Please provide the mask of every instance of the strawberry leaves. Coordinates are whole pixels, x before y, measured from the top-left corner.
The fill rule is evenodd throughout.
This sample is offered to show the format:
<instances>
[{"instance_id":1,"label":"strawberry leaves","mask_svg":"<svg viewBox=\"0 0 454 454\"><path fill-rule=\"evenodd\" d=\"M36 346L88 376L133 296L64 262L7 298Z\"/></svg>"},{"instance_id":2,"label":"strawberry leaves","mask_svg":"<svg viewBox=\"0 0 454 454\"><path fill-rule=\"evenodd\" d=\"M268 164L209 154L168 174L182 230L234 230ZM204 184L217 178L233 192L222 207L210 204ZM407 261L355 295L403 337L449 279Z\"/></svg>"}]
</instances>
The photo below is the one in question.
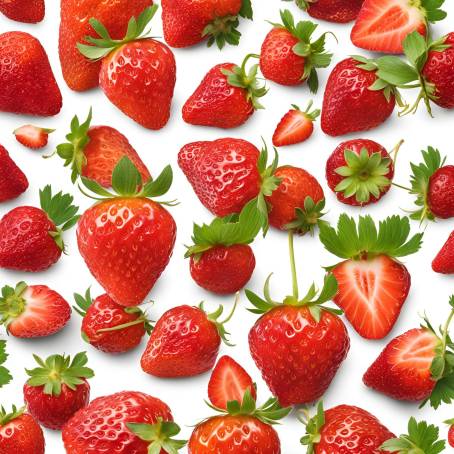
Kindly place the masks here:
<instances>
[{"instance_id":1,"label":"strawberry leaves","mask_svg":"<svg viewBox=\"0 0 454 454\"><path fill-rule=\"evenodd\" d=\"M300 443L303 445L307 446L307 454L315 454L315 445L319 443L321 439L320 433L322 429L325 424L325 415L323 406L323 402L320 401L317 405L317 412L312 418L307 411L303 411L303 415L299 419L306 427L306 435L301 438Z\"/></svg>"},{"instance_id":2,"label":"strawberry leaves","mask_svg":"<svg viewBox=\"0 0 454 454\"><path fill-rule=\"evenodd\" d=\"M4 324L8 333L8 325L15 319L21 315L24 311L26 306L26 302L22 295L28 287L25 282L21 281L14 288L10 286L5 286L1 289L0 304L0 324Z\"/></svg>"},{"instance_id":3,"label":"strawberry leaves","mask_svg":"<svg viewBox=\"0 0 454 454\"><path fill-rule=\"evenodd\" d=\"M3 365L6 361L8 357L6 350L6 340L0 340L0 388L8 384L12 381L12 376L7 368ZM0 414L0 425L2 425L2 413L4 417L6 414L2 407ZM13 407L13 412L15 410Z\"/></svg>"},{"instance_id":4,"label":"strawberry leaves","mask_svg":"<svg viewBox=\"0 0 454 454\"><path fill-rule=\"evenodd\" d=\"M23 415L24 411L25 411L25 407L19 408L19 410L16 406L12 405L12 411L8 414L4 407L0 407L0 427L5 426L10 422L11 422Z\"/></svg>"}]
</instances>

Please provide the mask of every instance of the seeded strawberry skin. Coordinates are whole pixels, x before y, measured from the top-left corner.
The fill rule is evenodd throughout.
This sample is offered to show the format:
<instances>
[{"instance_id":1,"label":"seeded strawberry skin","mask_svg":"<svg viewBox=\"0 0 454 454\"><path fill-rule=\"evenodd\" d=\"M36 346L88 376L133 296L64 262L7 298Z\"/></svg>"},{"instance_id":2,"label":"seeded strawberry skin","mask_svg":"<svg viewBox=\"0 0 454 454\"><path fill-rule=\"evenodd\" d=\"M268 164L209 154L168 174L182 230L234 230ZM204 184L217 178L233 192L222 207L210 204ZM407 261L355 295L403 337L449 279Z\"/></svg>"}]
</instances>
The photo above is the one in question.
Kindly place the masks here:
<instances>
[{"instance_id":1,"label":"seeded strawberry skin","mask_svg":"<svg viewBox=\"0 0 454 454\"><path fill-rule=\"evenodd\" d=\"M432 268L434 272L445 274L454 274L454 230L450 235L448 239L432 262Z\"/></svg>"},{"instance_id":2,"label":"seeded strawberry skin","mask_svg":"<svg viewBox=\"0 0 454 454\"><path fill-rule=\"evenodd\" d=\"M12 454L18 454L22 453L33 454L45 454L45 441L43 432L40 426L30 414L25 413L8 423L0 427L0 448L1 452Z\"/></svg>"},{"instance_id":3,"label":"seeded strawberry skin","mask_svg":"<svg viewBox=\"0 0 454 454\"><path fill-rule=\"evenodd\" d=\"M312 17L319 19L336 23L347 23L353 21L358 15L364 0L319 0L315 2L310 2L307 9L308 14Z\"/></svg>"},{"instance_id":4,"label":"seeded strawberry skin","mask_svg":"<svg viewBox=\"0 0 454 454\"><path fill-rule=\"evenodd\" d=\"M29 184L27 178L20 168L14 162L5 148L0 145L0 160L2 164L0 167L0 203L17 197L27 190Z\"/></svg>"},{"instance_id":5,"label":"seeded strawberry skin","mask_svg":"<svg viewBox=\"0 0 454 454\"><path fill-rule=\"evenodd\" d=\"M430 178L427 199L430 211L438 218L445 219L454 217L454 165L449 165L439 168Z\"/></svg>"}]
</instances>

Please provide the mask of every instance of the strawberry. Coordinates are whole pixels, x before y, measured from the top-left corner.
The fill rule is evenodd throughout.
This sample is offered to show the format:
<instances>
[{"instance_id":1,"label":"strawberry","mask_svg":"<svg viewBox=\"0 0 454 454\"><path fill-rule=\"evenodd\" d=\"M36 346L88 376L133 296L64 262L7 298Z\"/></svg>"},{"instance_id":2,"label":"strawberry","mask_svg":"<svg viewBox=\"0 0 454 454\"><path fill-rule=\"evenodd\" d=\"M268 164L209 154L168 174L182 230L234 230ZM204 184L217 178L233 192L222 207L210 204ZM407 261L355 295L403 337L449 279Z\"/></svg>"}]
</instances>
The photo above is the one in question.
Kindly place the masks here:
<instances>
[{"instance_id":1,"label":"strawberry","mask_svg":"<svg viewBox=\"0 0 454 454\"><path fill-rule=\"evenodd\" d=\"M94 374L92 369L86 367L88 360L86 354L82 352L75 355L71 362L70 356L51 355L44 361L35 354L34 357L39 366L31 370L25 370L30 377L24 386L23 392L28 411L41 425L54 430L61 430L65 423L73 416L75 412L87 405L89 401L90 389L87 379L92 378Z\"/></svg>"},{"instance_id":2,"label":"strawberry","mask_svg":"<svg viewBox=\"0 0 454 454\"><path fill-rule=\"evenodd\" d=\"M62 106L62 97L53 73L46 53L40 42L30 34L16 31L0 34L0 72L2 76L2 82L0 86L0 111L41 116L52 116L58 114Z\"/></svg>"},{"instance_id":3,"label":"strawberry","mask_svg":"<svg viewBox=\"0 0 454 454\"><path fill-rule=\"evenodd\" d=\"M7 413L5 409L1 406L0 413L0 452L7 454L18 454L22 453L33 454L45 454L45 441L42 429L32 416L24 412L24 408L18 409L13 405L11 413Z\"/></svg>"},{"instance_id":4,"label":"strawberry","mask_svg":"<svg viewBox=\"0 0 454 454\"><path fill-rule=\"evenodd\" d=\"M436 272L446 274L454 274L454 230L448 238L448 239L436 256L432 263L432 269Z\"/></svg>"},{"instance_id":5,"label":"strawberry","mask_svg":"<svg viewBox=\"0 0 454 454\"><path fill-rule=\"evenodd\" d=\"M143 180L147 181L151 177L147 168L136 151L131 145L126 137L117 130L108 126L90 126L92 118L92 109L90 109L87 119L81 124L77 116L73 117L70 128L70 132L66 135L67 142L57 145L56 154L65 161L64 165L71 168L71 179L73 184L80 175L95 181L102 186L108 188L112 186L112 173L116 165L122 157L127 156L133 163L139 171Z\"/></svg>"},{"instance_id":6,"label":"strawberry","mask_svg":"<svg viewBox=\"0 0 454 454\"><path fill-rule=\"evenodd\" d=\"M106 294L98 296L94 301L92 300L89 287L83 296L79 294L74 294L74 298L77 306L74 306L74 310L80 314L83 318L81 329L81 335L84 340L99 350L108 353L120 353L128 351L139 345L145 333L150 332L152 328L148 320L143 312L138 307L126 308L117 304Z\"/></svg>"},{"instance_id":7,"label":"strawberry","mask_svg":"<svg viewBox=\"0 0 454 454\"><path fill-rule=\"evenodd\" d=\"M48 135L56 130L52 129L42 128L31 125L25 125L18 128L13 132L17 141L23 145L28 148L34 149L38 149L43 148L47 145L48 141Z\"/></svg>"},{"instance_id":8,"label":"strawberry","mask_svg":"<svg viewBox=\"0 0 454 454\"><path fill-rule=\"evenodd\" d=\"M44 0L0 0L0 12L10 19L21 22L28 23L37 23L43 21L45 14L45 5Z\"/></svg>"},{"instance_id":9,"label":"strawberry","mask_svg":"<svg viewBox=\"0 0 454 454\"><path fill-rule=\"evenodd\" d=\"M428 30L429 24L443 19L448 15L439 8L445 0L438 1L424 0L416 2L409 0L365 0L351 32L351 39L354 45L367 50L398 54L403 52L403 41L409 33L416 32L425 36Z\"/></svg>"},{"instance_id":10,"label":"strawberry","mask_svg":"<svg viewBox=\"0 0 454 454\"><path fill-rule=\"evenodd\" d=\"M448 442L450 446L454 448L454 419L451 419L444 422L450 426L448 432Z\"/></svg>"},{"instance_id":11,"label":"strawberry","mask_svg":"<svg viewBox=\"0 0 454 454\"><path fill-rule=\"evenodd\" d=\"M347 23L353 21L357 16L360 10L364 0L295 0L297 6L302 9L307 11L309 15L315 18L336 23Z\"/></svg>"},{"instance_id":12,"label":"strawberry","mask_svg":"<svg viewBox=\"0 0 454 454\"><path fill-rule=\"evenodd\" d=\"M14 162L5 148L0 145L0 203L17 197L27 190L29 184L27 178L20 168Z\"/></svg>"},{"instance_id":13,"label":"strawberry","mask_svg":"<svg viewBox=\"0 0 454 454\"><path fill-rule=\"evenodd\" d=\"M175 424L169 407L159 399L140 392L124 391L115 394L97 398L87 406L76 413L63 428L62 437L67 454L98 454L103 451L119 454L176 453L184 446L185 442L170 438L180 432L179 427Z\"/></svg>"},{"instance_id":14,"label":"strawberry","mask_svg":"<svg viewBox=\"0 0 454 454\"><path fill-rule=\"evenodd\" d=\"M165 312L155 325L141 360L142 369L148 374L159 377L187 377L201 374L213 368L218 354L221 341L230 346L228 339L229 334L225 329L225 325L233 316L238 300L238 295L234 306L228 317L222 321L218 320L223 312L223 305L211 314L205 312L203 301L198 308L186 305L175 307Z\"/></svg>"},{"instance_id":15,"label":"strawberry","mask_svg":"<svg viewBox=\"0 0 454 454\"><path fill-rule=\"evenodd\" d=\"M142 303L169 262L175 242L176 226L174 219L162 205L149 198L165 194L172 183L172 170L168 165L156 180L149 180L143 184L140 173L128 157L123 157L117 164L112 175L113 192L109 192L97 183L84 177L81 178L83 185L92 192L99 202L84 212L79 221L77 231L77 239L79 250L90 271L106 292L116 303L125 306L136 306Z\"/></svg>"},{"instance_id":16,"label":"strawberry","mask_svg":"<svg viewBox=\"0 0 454 454\"><path fill-rule=\"evenodd\" d=\"M260 68L264 77L279 84L287 86L299 85L307 81L311 92L315 93L318 88L317 68L327 68L331 62L332 54L325 52L325 45L326 33L322 34L316 41L310 41L318 25L310 21L299 22L295 24L293 16L289 10L281 10L280 14L282 22L281 24L273 24L274 28L268 33L261 47L260 62Z\"/></svg>"},{"instance_id":17,"label":"strawberry","mask_svg":"<svg viewBox=\"0 0 454 454\"><path fill-rule=\"evenodd\" d=\"M371 216L360 216L357 225L354 219L343 213L338 219L337 230L325 223L320 225L320 240L328 251L345 260L330 268L339 285L339 290L333 301L344 311L347 318L355 330L363 337L369 339L380 339L388 335L396 322L410 289L411 277L405 266L396 259L417 252L421 247L423 233L418 233L407 241L410 231L409 219L405 217L393 216L381 221L378 230Z\"/></svg>"},{"instance_id":18,"label":"strawberry","mask_svg":"<svg viewBox=\"0 0 454 454\"><path fill-rule=\"evenodd\" d=\"M380 446L387 440L394 438L394 434L389 431L375 416L361 408L348 405L340 405L324 411L321 401L317 407L317 414L310 419L300 419L306 426L306 435L301 438L301 444L308 446L308 453L319 454L346 454L351 453L366 454L381 454Z\"/></svg>"},{"instance_id":19,"label":"strawberry","mask_svg":"<svg viewBox=\"0 0 454 454\"><path fill-rule=\"evenodd\" d=\"M58 332L63 329L69 320L71 315L71 308L64 298L56 292L43 285L33 285L29 286L24 282L19 282L15 288L8 286L3 287L1 291L0 304L0 323L4 325L8 333L16 337L23 338L29 338L49 336Z\"/></svg>"},{"instance_id":20,"label":"strawberry","mask_svg":"<svg viewBox=\"0 0 454 454\"><path fill-rule=\"evenodd\" d=\"M63 240L63 232L74 226L78 219L78 207L72 205L73 197L68 194L58 193L53 196L51 186L47 185L39 192L41 209L31 206L23 206L15 208L4 215L0 222L0 268L35 272L45 270L58 261L65 248Z\"/></svg>"},{"instance_id":21,"label":"strawberry","mask_svg":"<svg viewBox=\"0 0 454 454\"><path fill-rule=\"evenodd\" d=\"M182 148L178 155L178 163L189 181L202 204L216 216L221 217L240 212L249 201L256 198L262 214L267 215L267 210L264 195L270 196L279 184L279 180L273 176L278 163L277 154L272 164L267 167L268 152L266 146L260 152L253 144L241 139L226 138L213 141L206 141L189 143Z\"/></svg>"},{"instance_id":22,"label":"strawberry","mask_svg":"<svg viewBox=\"0 0 454 454\"><path fill-rule=\"evenodd\" d=\"M220 2L216 0L203 0L196 2L189 0L163 0L162 5L162 13L164 36L165 41L172 47L181 48L194 45L208 39L207 43L209 47L215 43L221 50L226 44L239 45L241 34L238 30L240 18L253 19L251 0L229 0Z\"/></svg>"},{"instance_id":23,"label":"strawberry","mask_svg":"<svg viewBox=\"0 0 454 454\"><path fill-rule=\"evenodd\" d=\"M101 69L99 75L99 85L109 100L120 110L139 124L146 128L155 130L162 129L169 120L171 104L176 80L176 65L173 53L165 44L146 36L150 32L146 28L158 9L157 5L145 9L137 18L133 17L129 21L127 33L122 40L113 39L104 25L94 18L90 19L90 23L100 38L88 36L84 39L90 44L77 43L77 47L83 56L95 61L102 59Z\"/></svg>"}]
</instances>

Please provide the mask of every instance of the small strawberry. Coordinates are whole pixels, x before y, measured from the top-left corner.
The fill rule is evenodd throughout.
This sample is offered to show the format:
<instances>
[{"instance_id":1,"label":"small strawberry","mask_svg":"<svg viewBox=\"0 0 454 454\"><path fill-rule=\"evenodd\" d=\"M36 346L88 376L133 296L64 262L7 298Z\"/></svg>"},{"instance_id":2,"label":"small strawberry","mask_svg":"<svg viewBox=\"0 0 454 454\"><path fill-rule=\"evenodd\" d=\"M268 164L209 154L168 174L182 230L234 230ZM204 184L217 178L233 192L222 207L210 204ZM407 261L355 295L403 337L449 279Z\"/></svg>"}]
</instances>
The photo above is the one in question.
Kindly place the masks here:
<instances>
[{"instance_id":1,"label":"small strawberry","mask_svg":"<svg viewBox=\"0 0 454 454\"><path fill-rule=\"evenodd\" d=\"M347 23L353 21L357 16L360 10L364 0L295 0L297 6L302 9L307 11L309 15L315 18L336 23Z\"/></svg>"},{"instance_id":2,"label":"small strawberry","mask_svg":"<svg viewBox=\"0 0 454 454\"><path fill-rule=\"evenodd\" d=\"M68 194L58 193L53 196L51 186L47 185L39 192L41 209L30 206L23 206L15 208L4 215L0 222L0 268L34 272L45 270L58 261L65 248L63 240L63 232L74 226L78 219L78 207L72 205L73 197Z\"/></svg>"},{"instance_id":3,"label":"small strawberry","mask_svg":"<svg viewBox=\"0 0 454 454\"><path fill-rule=\"evenodd\" d=\"M142 454L153 453L160 454L177 454L186 442L171 438L179 433L179 427L175 424L169 407L159 399L140 392L124 391L115 394L97 398L87 406L76 413L63 428L62 436L65 449L67 454L99 454L103 451L119 454L129 454L133 453Z\"/></svg>"},{"instance_id":4,"label":"small strawberry","mask_svg":"<svg viewBox=\"0 0 454 454\"><path fill-rule=\"evenodd\" d=\"M15 163L10 156L8 152L4 147L0 145L0 202L2 202L13 199L17 197L27 190L29 184L27 178L20 168Z\"/></svg>"},{"instance_id":5,"label":"small strawberry","mask_svg":"<svg viewBox=\"0 0 454 454\"><path fill-rule=\"evenodd\" d=\"M332 54L325 52L325 45L326 33L322 34L317 40L311 41L313 34L319 25L309 21L295 23L293 16L289 10L281 10L280 14L282 23L273 24L274 28L268 33L261 47L260 62L260 68L264 77L279 84L287 86L299 85L307 81L310 91L315 93L318 88L317 68L325 68L329 66L332 58Z\"/></svg>"},{"instance_id":6,"label":"small strawberry","mask_svg":"<svg viewBox=\"0 0 454 454\"><path fill-rule=\"evenodd\" d=\"M357 223L346 214L342 214L338 219L337 230L325 223L320 224L320 240L328 251L344 260L330 268L340 287L333 300L343 311L355 330L363 337L369 339L381 339L388 335L396 322L410 289L411 278L407 268L396 259L410 255L420 250L423 233L416 234L407 241L410 231L410 226L408 217L391 216L380 222L378 230L371 216L360 216Z\"/></svg>"},{"instance_id":7,"label":"small strawberry","mask_svg":"<svg viewBox=\"0 0 454 454\"><path fill-rule=\"evenodd\" d=\"M25 408L18 409L13 405L11 413L7 413L5 409L1 406L0 413L0 452L7 454L45 454L45 441L42 429L30 414L25 413Z\"/></svg>"},{"instance_id":8,"label":"small strawberry","mask_svg":"<svg viewBox=\"0 0 454 454\"><path fill-rule=\"evenodd\" d=\"M217 357L222 340L227 345L231 346L228 340L229 333L225 329L225 325L232 317L237 305L238 295L234 306L228 317L222 321L218 321L223 312L223 305L214 312L209 314L205 310L202 302L199 307L193 307L186 305L175 307L165 312L155 325L141 360L142 369L148 374L159 377L187 377L201 374L213 368Z\"/></svg>"},{"instance_id":9,"label":"small strawberry","mask_svg":"<svg viewBox=\"0 0 454 454\"><path fill-rule=\"evenodd\" d=\"M44 0L0 0L0 12L10 19L21 22L28 23L37 23L43 21L45 14L45 5Z\"/></svg>"},{"instance_id":10,"label":"small strawberry","mask_svg":"<svg viewBox=\"0 0 454 454\"><path fill-rule=\"evenodd\" d=\"M99 202L84 212L79 221L77 231L77 239L79 250L90 271L106 292L116 303L125 306L136 306L142 303L168 264L174 247L176 232L176 224L169 212L160 204L149 198L164 195L172 184L172 170L168 165L156 180L151 179L143 183L140 173L128 157L123 157L117 164L112 175L113 192L109 192L97 183L85 177L80 178L83 184Z\"/></svg>"},{"instance_id":11,"label":"small strawberry","mask_svg":"<svg viewBox=\"0 0 454 454\"><path fill-rule=\"evenodd\" d=\"M82 54L89 59L96 61L102 58L102 63L99 75L99 85L109 100L125 114L144 127L155 130L162 129L169 120L171 104L176 80L176 67L175 58L171 50L164 44L152 38L147 37L148 31L147 27L159 7L154 5L145 9L137 18L133 17L129 21L127 33L121 41L113 39L103 24L94 18L90 19L90 24L100 37L94 38L88 36L84 39L90 44L77 43L77 47Z\"/></svg>"},{"instance_id":12,"label":"small strawberry","mask_svg":"<svg viewBox=\"0 0 454 454\"><path fill-rule=\"evenodd\" d=\"M444 422L450 426L448 432L448 442L450 446L454 448L454 419L451 419Z\"/></svg>"},{"instance_id":13,"label":"small strawberry","mask_svg":"<svg viewBox=\"0 0 454 454\"><path fill-rule=\"evenodd\" d=\"M70 356L51 355L44 361L35 354L34 357L39 366L31 370L25 370L30 377L24 386L24 398L29 412L41 425L54 430L61 430L65 423L80 409L86 406L89 402L90 388L87 379L92 378L94 374L93 370L85 366L88 361L86 354L82 352L75 355L72 362Z\"/></svg>"},{"instance_id":14,"label":"small strawberry","mask_svg":"<svg viewBox=\"0 0 454 454\"><path fill-rule=\"evenodd\" d=\"M162 13L164 36L166 43L173 47L180 48L194 45L208 39L208 47L215 43L221 50L226 44L239 45L241 34L238 30L240 18L253 19L251 0L229 0L220 2L216 0L203 0L196 2L189 0L163 0L162 5Z\"/></svg>"},{"instance_id":15,"label":"small strawberry","mask_svg":"<svg viewBox=\"0 0 454 454\"><path fill-rule=\"evenodd\" d=\"M77 116L73 117L70 128L70 132L66 135L67 142L58 145L56 149L57 155L66 161L64 165L71 168L71 179L73 184L80 175L95 181L102 186L108 188L112 186L112 173L116 165L122 157L127 156L133 163L139 171L144 182L151 178L147 168L136 151L131 145L126 137L117 130L108 126L90 126L92 118L92 109L90 109L87 119L81 124Z\"/></svg>"},{"instance_id":16,"label":"small strawberry","mask_svg":"<svg viewBox=\"0 0 454 454\"><path fill-rule=\"evenodd\" d=\"M81 329L81 335L84 340L94 347L101 351L108 353L120 353L128 351L139 345L143 337L146 332L150 333L152 328L148 320L142 310L137 307L126 308L115 303L107 294L101 295L92 300L89 287L83 296L79 294L74 294L74 298L77 306L74 306L74 310L80 314L83 318Z\"/></svg>"},{"instance_id":17,"label":"small strawberry","mask_svg":"<svg viewBox=\"0 0 454 454\"><path fill-rule=\"evenodd\" d=\"M2 76L2 82L0 86L0 111L23 114L42 116L52 116L58 114L62 106L62 97L50 65L48 57L41 43L33 36L24 32L14 31L0 34L0 72Z\"/></svg>"},{"instance_id":18,"label":"small strawberry","mask_svg":"<svg viewBox=\"0 0 454 454\"><path fill-rule=\"evenodd\" d=\"M3 287L1 291L0 304L0 324L4 325L8 333L16 337L23 338L29 338L49 336L58 332L63 329L69 320L71 315L71 308L64 298L56 292L43 285L33 285L29 286L24 282L19 282L15 288L8 286Z\"/></svg>"},{"instance_id":19,"label":"small strawberry","mask_svg":"<svg viewBox=\"0 0 454 454\"><path fill-rule=\"evenodd\" d=\"M436 256L432 263L432 269L436 272L444 274L454 274L454 230L448 238L448 239Z\"/></svg>"},{"instance_id":20,"label":"small strawberry","mask_svg":"<svg viewBox=\"0 0 454 454\"><path fill-rule=\"evenodd\" d=\"M28 148L34 149L38 149L43 148L47 145L48 141L48 135L56 130L52 129L42 128L27 124L18 128L13 132L17 141L23 145Z\"/></svg>"}]
</instances>

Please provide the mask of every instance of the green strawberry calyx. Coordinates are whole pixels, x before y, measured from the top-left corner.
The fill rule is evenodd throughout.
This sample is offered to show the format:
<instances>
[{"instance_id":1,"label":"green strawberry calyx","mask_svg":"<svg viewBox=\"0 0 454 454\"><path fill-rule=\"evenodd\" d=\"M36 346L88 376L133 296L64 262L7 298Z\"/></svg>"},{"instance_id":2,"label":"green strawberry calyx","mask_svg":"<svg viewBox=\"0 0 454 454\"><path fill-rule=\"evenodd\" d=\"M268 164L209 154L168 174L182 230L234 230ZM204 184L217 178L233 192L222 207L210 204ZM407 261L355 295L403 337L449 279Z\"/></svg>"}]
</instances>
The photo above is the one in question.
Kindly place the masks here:
<instances>
[{"instance_id":1,"label":"green strawberry calyx","mask_svg":"<svg viewBox=\"0 0 454 454\"><path fill-rule=\"evenodd\" d=\"M13 421L23 415L25 410L25 406L20 408L17 408L17 407L13 405L12 407L12 411L8 413L2 405L0 408L0 427L6 426L9 423Z\"/></svg>"},{"instance_id":2,"label":"green strawberry calyx","mask_svg":"<svg viewBox=\"0 0 454 454\"><path fill-rule=\"evenodd\" d=\"M300 444L307 446L307 454L315 454L315 447L321 440L321 431L325 423L325 414L322 400L317 405L317 409L315 415L311 417L308 409L304 409L298 419L305 425L306 429L306 434L300 440Z\"/></svg>"},{"instance_id":3,"label":"green strawberry calyx","mask_svg":"<svg viewBox=\"0 0 454 454\"><path fill-rule=\"evenodd\" d=\"M323 211L325 207L325 199L322 199L316 203L310 196L307 196L304 201L304 206L295 208L295 217L293 221L284 226L286 230L291 230L301 235L308 233L312 236L314 234L316 227L325 222L325 221L321 219L326 213Z\"/></svg>"},{"instance_id":4,"label":"green strawberry calyx","mask_svg":"<svg viewBox=\"0 0 454 454\"><path fill-rule=\"evenodd\" d=\"M301 110L299 106L295 104L290 104L293 109L303 113L305 117L309 120L313 122L319 117L321 113L321 109L312 109L313 104L313 100L310 100L307 105L304 111Z\"/></svg>"},{"instance_id":5,"label":"green strawberry calyx","mask_svg":"<svg viewBox=\"0 0 454 454\"><path fill-rule=\"evenodd\" d=\"M30 377L27 382L28 385L34 387L43 387L43 393L52 396L60 396L63 384L72 390L76 390L77 386L83 384L85 380L94 377L94 371L86 366L88 359L85 352L80 352L75 355L72 362L70 356L62 355L51 355L45 361L35 354L33 356L39 367L30 370L26 368L26 372Z\"/></svg>"},{"instance_id":6,"label":"green strawberry calyx","mask_svg":"<svg viewBox=\"0 0 454 454\"><path fill-rule=\"evenodd\" d=\"M9 356L6 350L6 341L4 340L0 340L0 388L1 388L11 382L13 378L9 370L3 365L7 360L8 356ZM1 421L0 424L1 426Z\"/></svg>"},{"instance_id":7,"label":"green strawberry calyx","mask_svg":"<svg viewBox=\"0 0 454 454\"><path fill-rule=\"evenodd\" d=\"M27 303L22 294L27 290L28 286L25 282L21 281L14 288L10 286L5 286L1 289L0 304L0 324L4 325L8 332L8 325L25 311Z\"/></svg>"},{"instance_id":8,"label":"green strawberry calyx","mask_svg":"<svg viewBox=\"0 0 454 454\"><path fill-rule=\"evenodd\" d=\"M293 2L294 1L296 5L297 6L301 9L305 11L307 11L310 7L312 3L315 3L319 0L283 0L285 1L289 1Z\"/></svg>"},{"instance_id":9,"label":"green strawberry calyx","mask_svg":"<svg viewBox=\"0 0 454 454\"><path fill-rule=\"evenodd\" d=\"M180 428L174 421L165 421L161 418L157 418L156 423L151 424L127 422L126 424L129 430L142 440L150 443L148 447L148 454L158 454L163 451L169 454L176 454L187 444L187 440L178 440L173 438L181 432Z\"/></svg>"}]
</instances>

